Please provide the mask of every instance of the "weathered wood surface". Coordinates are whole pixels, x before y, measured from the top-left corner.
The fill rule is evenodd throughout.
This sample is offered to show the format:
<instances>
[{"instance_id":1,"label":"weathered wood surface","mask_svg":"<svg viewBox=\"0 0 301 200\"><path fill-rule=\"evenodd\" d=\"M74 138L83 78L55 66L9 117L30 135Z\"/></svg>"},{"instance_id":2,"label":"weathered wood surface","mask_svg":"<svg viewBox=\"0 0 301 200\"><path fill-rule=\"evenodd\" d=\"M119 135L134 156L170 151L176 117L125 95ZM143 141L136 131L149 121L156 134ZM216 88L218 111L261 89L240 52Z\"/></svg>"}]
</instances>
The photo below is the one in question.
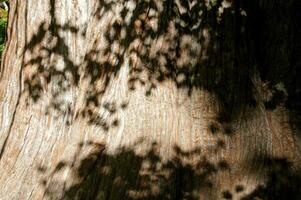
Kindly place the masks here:
<instances>
[{"instance_id":1,"label":"weathered wood surface","mask_svg":"<svg viewBox=\"0 0 301 200\"><path fill-rule=\"evenodd\" d=\"M226 125L218 121L219 110L223 109L215 94L203 88L196 88L188 95L189 88L178 88L174 80L168 78L162 82L149 80L149 74L158 72L143 68L139 75L140 81L128 82L133 76L134 63L129 57L130 52L108 42L105 38L106 31L120 19L119 13L123 6L133 9L135 5L130 2L113 6L112 11L105 11L101 1L67 0L60 1L12 0L10 6L8 41L1 68L0 93L0 169L0 199L6 200L17 199L119 199L128 198L155 199L157 193L173 199L223 199L231 191L233 199L238 199L253 192L259 184L265 183L266 167L260 159L266 156L274 158L287 158L297 168L299 160L298 139L294 138L294 131L289 123L289 117L286 109L279 107L273 111L267 111L258 96L258 106L246 106L240 114L231 123L231 134ZM151 45L163 51L169 47L163 40L173 39L172 29ZM206 56L205 46L194 47L193 38L186 37L182 39L183 46L186 43L200 55ZM90 67L104 67L106 62L120 62L115 69L110 70L86 71ZM156 170L146 167L151 160L149 152L152 147L158 157ZM256 76L253 80L261 96L263 84ZM184 52L178 62L198 62L189 57L186 61ZM174 181L168 180L182 175L192 178L191 182L184 178ZM139 48L139 42L133 41L130 48ZM209 41L205 28L202 33L206 39L203 45ZM137 20L134 27L139 29L142 21ZM142 177L143 173L150 175L146 182ZM106 44L109 48L110 55L105 53ZM168 170L176 173L168 178ZM157 173L165 174L166 182ZM123 56L121 62L115 55ZM86 158L87 164L86 168L82 166ZM183 192L176 198L177 190ZM89 101L89 96L97 99Z\"/></svg>"}]
</instances>

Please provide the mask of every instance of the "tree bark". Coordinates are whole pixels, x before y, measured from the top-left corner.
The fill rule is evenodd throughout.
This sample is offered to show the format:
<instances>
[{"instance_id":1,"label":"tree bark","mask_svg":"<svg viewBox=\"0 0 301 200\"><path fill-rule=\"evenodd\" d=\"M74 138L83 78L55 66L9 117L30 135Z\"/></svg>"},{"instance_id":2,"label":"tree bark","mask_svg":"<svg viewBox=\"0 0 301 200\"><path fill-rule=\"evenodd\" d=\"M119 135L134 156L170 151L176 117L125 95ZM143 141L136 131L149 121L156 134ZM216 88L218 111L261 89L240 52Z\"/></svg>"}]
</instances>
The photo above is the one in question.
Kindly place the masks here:
<instances>
[{"instance_id":1,"label":"tree bark","mask_svg":"<svg viewBox=\"0 0 301 200\"><path fill-rule=\"evenodd\" d=\"M224 1L220 4L206 3L206 7L199 8L174 1L156 2L124 1L44 0L10 0L8 39L0 73L0 167L2 172L0 176L0 199L7 199L230 199L251 198L276 199L279 191L270 185L270 174L275 173L285 176L298 177L300 162L299 113L291 115L292 108L285 105L288 81L270 88L267 84L272 78L265 80L261 77L260 59L252 50L263 44L269 52L268 43L260 44L256 41L245 41L248 37L255 38L242 30L255 31L254 5L238 5ZM257 2L264 16L274 16L266 19L260 34L265 41L265 33L272 34L274 20L279 18L273 14L273 5L261 4ZM273 95L279 91L285 98L272 109L268 109L265 103L273 99ZM195 10L203 9L202 22L192 16L185 18L188 7ZM286 195L293 190L296 194L301 183L296 178L295 185L282 189ZM275 36L271 43L280 38L289 35L289 30ZM289 63L284 58L291 56L275 52L281 56L283 64ZM281 48L288 49L286 41L282 41ZM173 11L176 4L178 16ZM266 59L266 65L271 64L271 60ZM257 60L253 64L248 59ZM256 193L260 189L266 193ZM291 11L289 6L284 11Z\"/></svg>"}]
</instances>

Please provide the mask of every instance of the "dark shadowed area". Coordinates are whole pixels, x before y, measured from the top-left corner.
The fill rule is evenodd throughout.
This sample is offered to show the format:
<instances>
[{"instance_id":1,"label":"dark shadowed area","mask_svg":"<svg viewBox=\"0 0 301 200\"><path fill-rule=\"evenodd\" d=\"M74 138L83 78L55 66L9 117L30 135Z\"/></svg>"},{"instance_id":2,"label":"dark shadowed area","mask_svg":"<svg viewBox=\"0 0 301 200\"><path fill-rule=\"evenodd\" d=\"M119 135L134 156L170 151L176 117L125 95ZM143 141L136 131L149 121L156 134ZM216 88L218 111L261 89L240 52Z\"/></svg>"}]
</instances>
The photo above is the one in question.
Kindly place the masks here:
<instances>
[{"instance_id":1,"label":"dark shadowed area","mask_svg":"<svg viewBox=\"0 0 301 200\"><path fill-rule=\"evenodd\" d=\"M257 168L253 163L261 163L263 170L261 175L266 177L266 183L257 187L252 193L242 198L242 200L266 199L276 200L277 199L281 200L292 199L296 200L301 198L301 175L300 171L293 168L291 163L285 158L274 158L262 156L259 155L252 160L254 173L258 173Z\"/></svg>"},{"instance_id":2,"label":"dark shadowed area","mask_svg":"<svg viewBox=\"0 0 301 200\"><path fill-rule=\"evenodd\" d=\"M50 181L53 175L67 168L75 171L75 174L79 181L70 187L65 189L59 199L199 199L199 193L203 191L207 195L216 190L214 183L213 175L221 171L230 169L225 160L212 161L210 157L216 154L222 148L218 143L214 148L211 153L206 156L202 156L200 147L190 151L184 151L175 145L174 150L174 155L171 160L163 161L158 152L158 145L154 143L148 151L142 155L137 154L132 148L120 148L117 154L111 155L105 152L105 145L89 142L85 145L90 145L95 148L90 154L80 161L78 167L72 163L60 162L43 183L45 187L45 196L51 198L58 198L59 191L56 190L56 185L60 183ZM46 173L46 169L40 167L39 169L42 173ZM78 148L82 148L82 143Z\"/></svg>"},{"instance_id":3,"label":"dark shadowed area","mask_svg":"<svg viewBox=\"0 0 301 200\"><path fill-rule=\"evenodd\" d=\"M79 160L80 152L72 163L61 161L50 173L44 166L38 169L41 173L50 174L41 182L45 189L45 197L52 199L143 199L170 199L174 200L207 198L214 199L231 199L244 191L246 186L242 185L235 185L235 191L224 190L222 193L217 193L218 189L214 178L220 171L231 170L231 166L223 159L213 161L212 159L223 147L219 142L204 156L200 147L190 151L184 151L176 145L174 148L174 155L172 159L163 161L158 152L158 145L154 143L150 149L144 154L137 154L132 148L120 148L117 153L113 155L106 153L105 145L91 142L86 143L94 149L90 154ZM301 199L301 180L300 171L293 168L291 163L285 158L274 158L261 155L257 155L250 159L249 167L250 173L260 177L264 177L266 181L263 185L259 185L254 191L240 198L242 200L256 200L260 199L269 200ZM74 171L78 181L69 187L64 187L63 191L57 189L57 185L65 184L53 181L51 177L67 169ZM76 161L80 161L79 165L75 165ZM84 144L79 144L80 150Z\"/></svg>"}]
</instances>

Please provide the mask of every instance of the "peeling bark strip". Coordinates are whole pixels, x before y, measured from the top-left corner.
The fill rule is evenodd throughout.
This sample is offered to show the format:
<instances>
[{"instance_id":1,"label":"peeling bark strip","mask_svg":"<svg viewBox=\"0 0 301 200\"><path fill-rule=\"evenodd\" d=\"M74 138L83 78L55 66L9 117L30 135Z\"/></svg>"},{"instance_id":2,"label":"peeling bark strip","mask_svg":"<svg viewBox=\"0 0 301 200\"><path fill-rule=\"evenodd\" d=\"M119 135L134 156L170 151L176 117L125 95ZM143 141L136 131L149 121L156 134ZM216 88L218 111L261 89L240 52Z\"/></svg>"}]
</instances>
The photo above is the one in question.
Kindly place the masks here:
<instances>
[{"instance_id":1,"label":"peeling bark strip","mask_svg":"<svg viewBox=\"0 0 301 200\"><path fill-rule=\"evenodd\" d=\"M276 4L269 0L240 2L224 1L157 1L43 0L10 0L8 39L0 73L0 173L0 199L210 199L300 199L300 102L299 61L300 33L297 0Z\"/></svg>"},{"instance_id":2,"label":"peeling bark strip","mask_svg":"<svg viewBox=\"0 0 301 200\"><path fill-rule=\"evenodd\" d=\"M9 118L4 120L8 120L9 124L6 132L5 133L5 129L1 129L4 130L3 135L5 135L5 138L2 146L1 147L0 156L0 160L1 160L7 144L8 139L9 139L12 127L14 122L15 116L19 103L20 103L21 91L22 72L23 58L21 58L22 62L22 63L17 74L18 78L17 80L14 80L18 85L19 86L14 88L18 91L16 97L13 97L13 101L10 102L13 106L14 102L12 102L15 100L16 102L14 106L15 107L13 110L10 121ZM4 57L4 61L2 64L3 68L6 64L6 59L5 52ZM16 8L16 12L18 12L17 8L18 9L22 9L22 7L18 7L18 3ZM12 25L10 22L8 30L10 30ZM25 29L24 32L24 36L26 36L26 33L27 29ZM9 45L6 51L9 52L9 47L10 47L9 43L7 44ZM13 10L14 8L12 7L11 9ZM26 39L25 37L24 39ZM13 19L14 21L14 18ZM10 37L9 38L10 40Z\"/></svg>"},{"instance_id":3,"label":"peeling bark strip","mask_svg":"<svg viewBox=\"0 0 301 200\"><path fill-rule=\"evenodd\" d=\"M1 160L6 148L7 142L9 139L11 131L15 118L16 112L20 103L21 94L22 80L22 67L24 64L24 55L23 53L21 59L20 57L21 62L21 66L20 66L18 74L18 78L17 82L18 84L18 88L14 88L19 92L17 94L15 107L12 114L12 118L11 118L7 133L0 151L0 162ZM27 0L26 0L24 5L25 13L24 17L25 23L26 24L27 24L27 20L28 6ZM25 42L25 46L26 46L27 36L27 27L25 27L24 31L23 38ZM16 8L17 9L21 9L24 7L19 7L17 1ZM5 66L6 63L4 58L4 61L2 65L3 66ZM15 11L18 12L18 10ZM9 26L11 26L10 23ZM3 57L6 58L6 56ZM8 30L10 29L9 27ZM8 49L7 51L9 51ZM12 9L13 11L13 8Z\"/></svg>"}]
</instances>

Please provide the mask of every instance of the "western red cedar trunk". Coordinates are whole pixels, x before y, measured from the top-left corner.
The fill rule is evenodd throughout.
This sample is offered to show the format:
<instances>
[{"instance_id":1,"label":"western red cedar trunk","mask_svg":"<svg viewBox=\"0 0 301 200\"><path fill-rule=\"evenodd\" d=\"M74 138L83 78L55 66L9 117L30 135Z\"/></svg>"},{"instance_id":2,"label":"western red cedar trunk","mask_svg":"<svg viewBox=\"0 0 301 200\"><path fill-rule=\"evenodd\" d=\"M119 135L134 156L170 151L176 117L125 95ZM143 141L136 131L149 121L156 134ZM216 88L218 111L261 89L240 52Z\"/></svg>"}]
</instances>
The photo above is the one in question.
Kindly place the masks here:
<instances>
[{"instance_id":1,"label":"western red cedar trunk","mask_svg":"<svg viewBox=\"0 0 301 200\"><path fill-rule=\"evenodd\" d=\"M298 64L299 40L296 36L299 30L291 14L296 13L294 1L278 4L267 0L241 4L228 1L219 2L207 1L203 3L196 1L101 1L11 0L10 5L8 36L0 74L0 169L0 199L232 199L281 199L286 195L294 195L295 200L300 196L300 178L298 172L300 163L299 122L299 98Z\"/></svg>"}]
</instances>

